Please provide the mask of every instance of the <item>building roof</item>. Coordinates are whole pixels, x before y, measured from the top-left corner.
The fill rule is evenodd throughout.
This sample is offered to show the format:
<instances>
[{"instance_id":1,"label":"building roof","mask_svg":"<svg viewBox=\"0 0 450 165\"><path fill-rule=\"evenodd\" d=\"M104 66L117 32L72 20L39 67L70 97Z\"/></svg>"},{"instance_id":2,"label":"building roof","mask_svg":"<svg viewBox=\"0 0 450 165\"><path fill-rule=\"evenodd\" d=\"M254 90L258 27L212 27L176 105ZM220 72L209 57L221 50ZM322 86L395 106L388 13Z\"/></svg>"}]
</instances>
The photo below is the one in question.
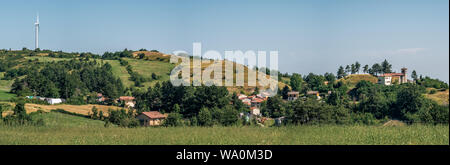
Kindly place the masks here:
<instances>
[{"instance_id":1,"label":"building roof","mask_svg":"<svg viewBox=\"0 0 450 165\"><path fill-rule=\"evenodd\" d=\"M120 96L119 99L121 101L130 101L136 99L134 97L130 96Z\"/></svg>"},{"instance_id":2,"label":"building roof","mask_svg":"<svg viewBox=\"0 0 450 165\"><path fill-rule=\"evenodd\" d=\"M402 73L387 73L377 76L380 77L385 77L400 76L404 76L404 74Z\"/></svg>"},{"instance_id":3,"label":"building roof","mask_svg":"<svg viewBox=\"0 0 450 165\"><path fill-rule=\"evenodd\" d=\"M152 119L156 119L165 118L168 116L165 114L161 114L160 112L156 111L150 111L148 112L142 112L142 114Z\"/></svg>"},{"instance_id":4,"label":"building roof","mask_svg":"<svg viewBox=\"0 0 450 165\"><path fill-rule=\"evenodd\" d=\"M260 103L264 101L264 100L259 98L255 98L251 101L253 102Z\"/></svg>"},{"instance_id":5,"label":"building roof","mask_svg":"<svg viewBox=\"0 0 450 165\"><path fill-rule=\"evenodd\" d=\"M316 91L308 91L307 94L309 95L318 94L320 92Z\"/></svg>"}]
</instances>

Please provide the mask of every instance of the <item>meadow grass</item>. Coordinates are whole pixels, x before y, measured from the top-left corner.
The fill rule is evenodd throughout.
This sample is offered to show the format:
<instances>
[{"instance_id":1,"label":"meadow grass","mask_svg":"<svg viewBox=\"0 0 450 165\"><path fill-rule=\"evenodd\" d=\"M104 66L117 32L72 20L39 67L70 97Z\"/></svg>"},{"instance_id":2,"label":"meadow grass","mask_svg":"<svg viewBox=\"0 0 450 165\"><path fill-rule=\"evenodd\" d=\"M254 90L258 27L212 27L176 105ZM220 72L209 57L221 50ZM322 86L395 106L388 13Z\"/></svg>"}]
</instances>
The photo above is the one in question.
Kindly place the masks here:
<instances>
[{"instance_id":1,"label":"meadow grass","mask_svg":"<svg viewBox=\"0 0 450 165\"><path fill-rule=\"evenodd\" d=\"M155 73L159 78L158 80L144 83L144 86L147 87L155 85L158 82L167 81L170 79L169 75L171 71L175 66L175 64L167 63L169 62L157 61L141 60L137 59L125 58L128 62L133 68L133 71L138 73L143 76L147 78L151 78L152 73Z\"/></svg>"},{"instance_id":2,"label":"meadow grass","mask_svg":"<svg viewBox=\"0 0 450 165\"><path fill-rule=\"evenodd\" d=\"M222 127L152 127L124 128L113 126L105 128L103 121L93 120L87 118L54 112L37 115L36 118L43 118L46 126L0 126L0 145L9 145L13 144L24 145L30 144L45 145L49 144L60 145L64 144L77 145L86 145L90 144L95 145L352 145L361 145L365 144L372 145L449 145L449 125L417 125L394 127L372 126L359 126L355 125L347 126L326 125L320 126L297 126L275 127Z\"/></svg>"},{"instance_id":3,"label":"meadow grass","mask_svg":"<svg viewBox=\"0 0 450 165\"><path fill-rule=\"evenodd\" d=\"M0 101L10 100L12 98L16 97L16 95L3 90L0 90Z\"/></svg>"}]
</instances>

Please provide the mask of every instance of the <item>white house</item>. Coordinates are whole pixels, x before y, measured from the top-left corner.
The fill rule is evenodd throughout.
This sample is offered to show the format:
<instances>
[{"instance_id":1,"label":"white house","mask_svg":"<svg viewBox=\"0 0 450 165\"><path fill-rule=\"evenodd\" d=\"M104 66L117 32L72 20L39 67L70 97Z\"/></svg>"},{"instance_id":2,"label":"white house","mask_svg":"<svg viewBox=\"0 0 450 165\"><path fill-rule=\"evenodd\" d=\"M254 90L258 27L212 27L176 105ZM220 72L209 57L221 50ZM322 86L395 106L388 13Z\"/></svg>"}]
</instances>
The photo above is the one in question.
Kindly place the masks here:
<instances>
[{"instance_id":1,"label":"white house","mask_svg":"<svg viewBox=\"0 0 450 165\"><path fill-rule=\"evenodd\" d=\"M53 105L54 104L58 104L63 102L62 99L56 98L47 98L46 100L49 104Z\"/></svg>"}]
</instances>

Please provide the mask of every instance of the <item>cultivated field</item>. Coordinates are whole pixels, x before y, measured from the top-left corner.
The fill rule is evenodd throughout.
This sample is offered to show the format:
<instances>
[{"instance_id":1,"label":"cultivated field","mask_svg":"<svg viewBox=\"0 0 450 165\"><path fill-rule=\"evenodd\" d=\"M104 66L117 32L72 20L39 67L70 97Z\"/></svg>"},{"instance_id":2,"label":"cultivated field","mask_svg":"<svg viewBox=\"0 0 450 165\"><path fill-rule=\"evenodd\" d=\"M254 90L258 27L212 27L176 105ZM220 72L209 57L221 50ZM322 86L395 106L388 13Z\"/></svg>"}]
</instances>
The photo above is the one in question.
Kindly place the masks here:
<instances>
[{"instance_id":1,"label":"cultivated field","mask_svg":"<svg viewBox=\"0 0 450 165\"><path fill-rule=\"evenodd\" d=\"M88 116L94 106L99 110L97 111L103 111L104 115L108 117L108 109L117 110L122 108L120 107L113 106L99 105L94 105L90 104L86 105L68 105L64 104L52 105L46 105L34 104L26 103L25 106L27 113L35 112L39 110L41 110L45 112L50 112L51 110L62 109L68 112L75 113L81 115ZM3 112L3 116L5 116L8 114L12 113L11 109L10 111ZM8 103L13 106L14 106L14 103Z\"/></svg>"},{"instance_id":2,"label":"cultivated field","mask_svg":"<svg viewBox=\"0 0 450 165\"><path fill-rule=\"evenodd\" d=\"M45 122L46 126L20 126L16 127L0 126L0 145L22 144L67 144L84 145L88 144L97 145L127 144L134 145L146 144L153 145L173 145L177 144L192 145L202 144L207 145L305 145L346 145L353 144L358 145L362 144L377 145L449 145L449 125L436 125L438 126L426 125L398 126L398 127L374 126L306 126L284 127L268 127L264 128L256 127L176 127L129 128L111 127L105 128L102 121L55 112L43 114L37 114L36 118L43 118Z\"/></svg>"}]
</instances>

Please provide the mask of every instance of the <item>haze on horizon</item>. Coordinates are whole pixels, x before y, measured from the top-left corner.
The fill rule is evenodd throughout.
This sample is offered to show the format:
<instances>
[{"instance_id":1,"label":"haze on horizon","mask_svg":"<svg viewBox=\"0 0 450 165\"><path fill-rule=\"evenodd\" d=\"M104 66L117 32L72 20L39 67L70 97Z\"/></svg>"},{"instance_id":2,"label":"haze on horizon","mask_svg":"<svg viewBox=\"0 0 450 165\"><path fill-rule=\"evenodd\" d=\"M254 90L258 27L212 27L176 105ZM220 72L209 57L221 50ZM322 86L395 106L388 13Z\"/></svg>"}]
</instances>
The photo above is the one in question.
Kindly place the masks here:
<instances>
[{"instance_id":1,"label":"haze on horizon","mask_svg":"<svg viewBox=\"0 0 450 165\"><path fill-rule=\"evenodd\" d=\"M142 48L158 50L165 53L181 50L192 52L192 42L201 42L203 47L202 51L216 50L222 53L227 50L248 50L279 51L279 70L283 72L307 74L311 72L318 74L329 72L336 73L339 66L359 62L363 65L382 61L386 58L394 67L394 71L399 72L401 67L407 67L409 72L416 69L417 73L449 82L449 0L399 0L395 1L381 0L338 0L322 0L316 1L310 0L288 1L251 0L239 1L235 0L219 1L194 0L190 1L175 0L162 1L148 1L130 0L126 1L86 0L57 1L53 0L40 1L34 0L7 0L0 3L0 49L10 49L34 48L34 24L37 11L40 17L40 49L60 50L70 52L91 52L101 54L106 51L119 51L126 48L134 50Z\"/></svg>"}]
</instances>

